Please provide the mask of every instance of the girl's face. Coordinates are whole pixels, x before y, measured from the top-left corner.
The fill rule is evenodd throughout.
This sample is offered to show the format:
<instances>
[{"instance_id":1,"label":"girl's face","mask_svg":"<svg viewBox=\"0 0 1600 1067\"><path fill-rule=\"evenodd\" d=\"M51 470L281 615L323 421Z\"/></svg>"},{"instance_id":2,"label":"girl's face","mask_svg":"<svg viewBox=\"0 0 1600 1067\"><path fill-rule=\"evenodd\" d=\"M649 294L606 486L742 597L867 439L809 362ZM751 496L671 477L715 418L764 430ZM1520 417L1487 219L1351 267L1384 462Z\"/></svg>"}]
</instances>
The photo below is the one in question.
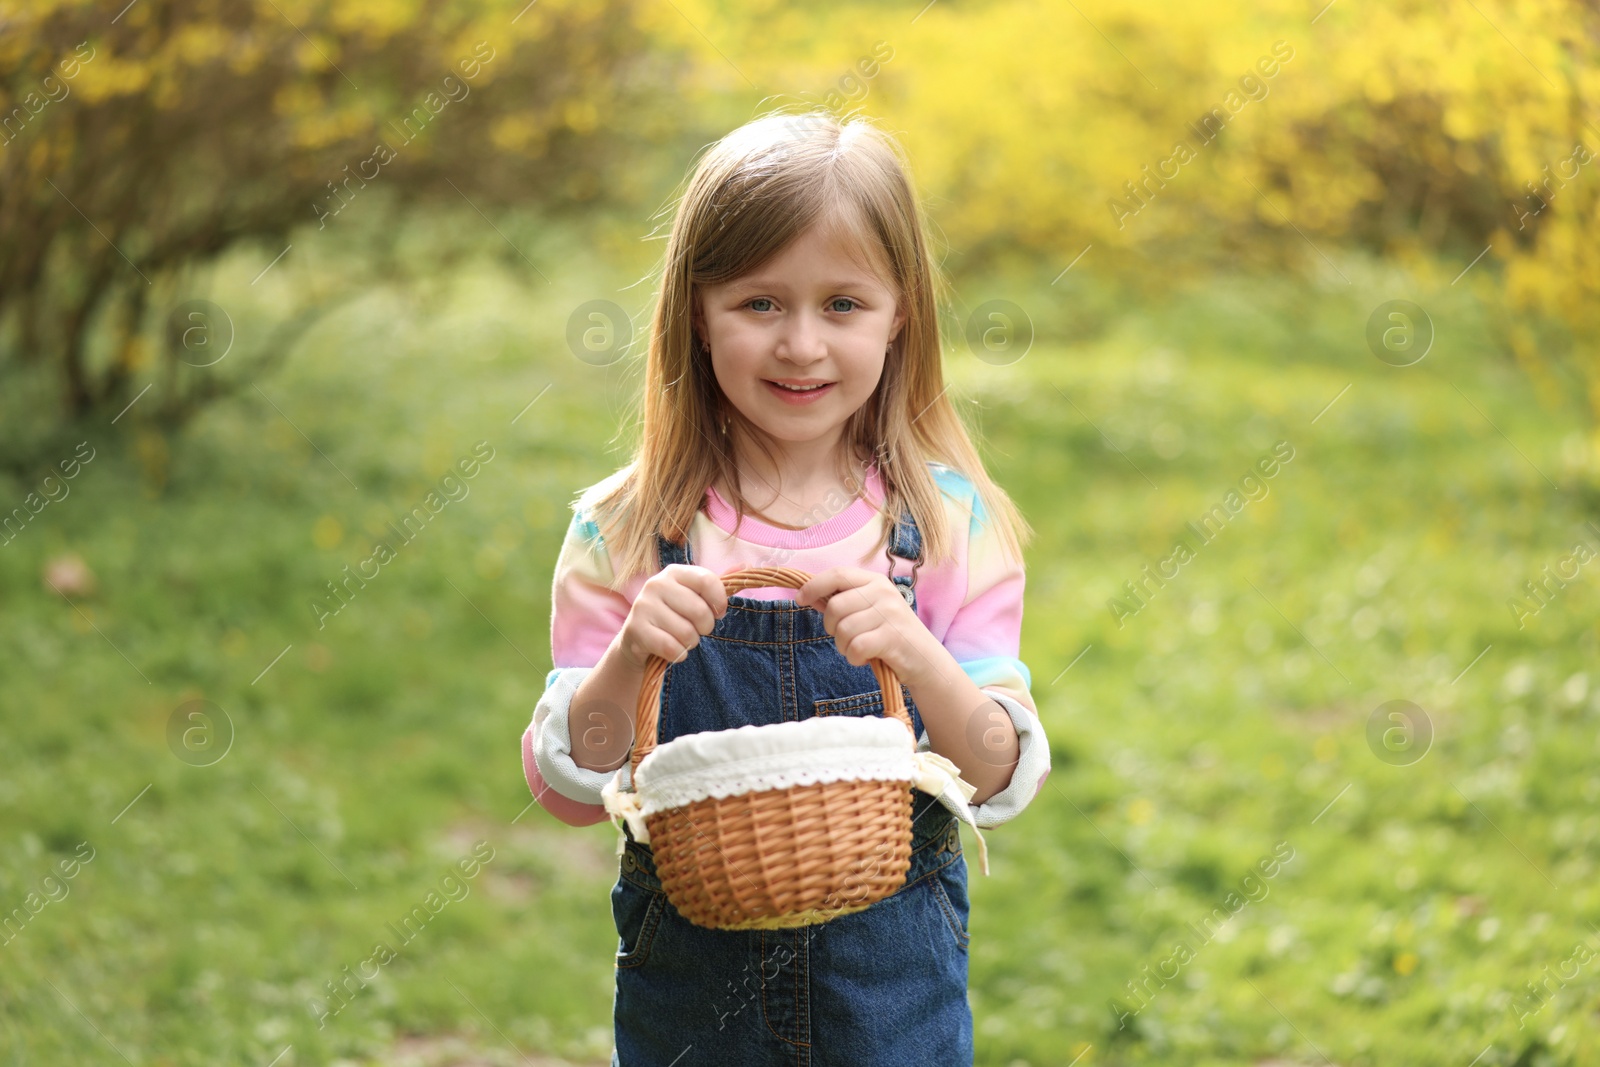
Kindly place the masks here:
<instances>
[{"instance_id":1,"label":"girl's face","mask_svg":"<svg viewBox=\"0 0 1600 1067\"><path fill-rule=\"evenodd\" d=\"M710 349L714 374L722 392L742 415L779 443L832 445L846 420L869 399L881 378L888 344L898 333L905 319L892 288L875 271L858 264L847 246L813 226L760 268L733 281L700 288L695 317L696 333ZM795 392L783 387L819 385L813 392Z\"/></svg>"}]
</instances>

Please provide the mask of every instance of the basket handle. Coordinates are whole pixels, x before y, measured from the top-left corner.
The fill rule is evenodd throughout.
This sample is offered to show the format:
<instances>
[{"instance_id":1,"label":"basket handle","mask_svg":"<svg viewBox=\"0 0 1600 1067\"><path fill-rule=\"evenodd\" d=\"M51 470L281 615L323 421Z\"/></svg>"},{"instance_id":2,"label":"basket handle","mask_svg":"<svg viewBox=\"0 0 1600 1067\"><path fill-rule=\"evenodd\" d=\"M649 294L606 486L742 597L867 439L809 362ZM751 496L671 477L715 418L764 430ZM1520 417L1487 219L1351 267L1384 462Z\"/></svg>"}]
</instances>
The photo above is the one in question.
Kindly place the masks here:
<instances>
[{"instance_id":1,"label":"basket handle","mask_svg":"<svg viewBox=\"0 0 1600 1067\"><path fill-rule=\"evenodd\" d=\"M657 746L661 690L669 663L664 658L652 655L647 661L636 710L634 742L630 758L630 774L636 774L640 761ZM726 594L732 595L743 589L768 587L797 590L814 576L798 569L779 567L745 567L730 572L721 577ZM884 698L884 717L897 719L911 732L913 726L905 704L898 676L888 664L874 657L869 662Z\"/></svg>"}]
</instances>

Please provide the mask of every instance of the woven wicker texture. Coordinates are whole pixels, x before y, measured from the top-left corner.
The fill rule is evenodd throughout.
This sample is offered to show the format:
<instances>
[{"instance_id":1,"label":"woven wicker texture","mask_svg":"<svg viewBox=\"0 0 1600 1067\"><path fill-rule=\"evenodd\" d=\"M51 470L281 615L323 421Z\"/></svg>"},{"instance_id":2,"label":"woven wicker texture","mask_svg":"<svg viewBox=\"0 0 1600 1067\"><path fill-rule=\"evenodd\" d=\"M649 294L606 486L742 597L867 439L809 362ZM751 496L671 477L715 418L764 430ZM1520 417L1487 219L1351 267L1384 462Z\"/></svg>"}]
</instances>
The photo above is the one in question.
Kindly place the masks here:
<instances>
[{"instance_id":1,"label":"woven wicker texture","mask_svg":"<svg viewBox=\"0 0 1600 1067\"><path fill-rule=\"evenodd\" d=\"M667 898L686 919L700 926L719 929L774 929L812 925L861 910L893 894L903 883L910 861L912 790L905 782L845 780L710 798L656 813L646 819L656 870ZM631 770L636 781L640 762L657 747L661 689L669 663L658 656L648 661L637 708ZM728 596L748 588L800 588L812 575L795 569L762 567L737 569L721 578ZM888 665L877 659L869 661L884 698L885 716L900 720L911 734L912 726L897 676Z\"/></svg>"}]
</instances>

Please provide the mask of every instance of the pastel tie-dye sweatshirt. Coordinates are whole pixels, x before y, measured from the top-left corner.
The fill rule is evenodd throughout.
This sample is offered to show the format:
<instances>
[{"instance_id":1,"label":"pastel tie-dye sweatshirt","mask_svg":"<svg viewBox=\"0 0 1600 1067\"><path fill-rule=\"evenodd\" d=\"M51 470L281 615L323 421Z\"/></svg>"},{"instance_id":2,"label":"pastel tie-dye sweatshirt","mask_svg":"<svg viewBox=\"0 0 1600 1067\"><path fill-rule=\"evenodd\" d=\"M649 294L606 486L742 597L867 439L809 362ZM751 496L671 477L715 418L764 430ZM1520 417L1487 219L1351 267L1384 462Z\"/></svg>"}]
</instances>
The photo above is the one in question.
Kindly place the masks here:
<instances>
[{"instance_id":1,"label":"pastel tie-dye sweatshirt","mask_svg":"<svg viewBox=\"0 0 1600 1067\"><path fill-rule=\"evenodd\" d=\"M929 464L944 499L955 556L937 566L921 565L916 576L917 615L979 687L1007 711L1019 737L1020 760L1007 787L969 810L980 828L992 827L1013 819L1041 790L1050 770L1049 748L1030 691L1031 673L1018 657L1025 577L1021 564L1011 559L983 518L982 505L971 480L946 465ZM616 774L579 768L572 759L568 711L573 694L622 628L632 603L650 575L635 575L619 592L608 587L614 572L602 538L589 513L589 504L625 473L620 471L580 493L553 574L551 625L552 670L522 741L524 775L535 798L551 814L570 825L589 825L609 818L600 801L601 788ZM689 533L693 561L719 574L744 566L788 566L813 574L837 566L858 566L894 575L911 574L911 561L895 557L892 569L883 549L870 552L883 527L881 479L875 465L868 469L864 493L830 517L801 531L772 526L747 514L736 530L734 509L713 487L707 490L705 506L695 515ZM739 595L759 599L793 599L793 589L751 588ZM925 752L931 747L924 729L916 747Z\"/></svg>"}]
</instances>

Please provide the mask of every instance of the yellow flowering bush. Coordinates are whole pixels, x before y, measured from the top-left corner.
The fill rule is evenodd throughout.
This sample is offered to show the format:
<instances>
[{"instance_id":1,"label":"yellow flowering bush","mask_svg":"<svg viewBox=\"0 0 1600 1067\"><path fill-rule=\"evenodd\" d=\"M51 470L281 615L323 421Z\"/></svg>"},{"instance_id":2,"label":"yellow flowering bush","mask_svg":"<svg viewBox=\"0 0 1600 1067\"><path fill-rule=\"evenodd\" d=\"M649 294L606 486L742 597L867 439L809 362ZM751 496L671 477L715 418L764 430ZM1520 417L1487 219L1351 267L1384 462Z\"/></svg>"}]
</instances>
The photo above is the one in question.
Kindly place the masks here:
<instances>
[{"instance_id":1,"label":"yellow flowering bush","mask_svg":"<svg viewBox=\"0 0 1600 1067\"><path fill-rule=\"evenodd\" d=\"M1465 4L1267 1L1240 6L1089 0L1068 4L1023 0L853 14L847 24L825 19L826 32L798 26L775 4L685 0L672 8L640 10L648 29L696 51L705 72L695 90L707 110L721 97L737 101L717 121L737 121L751 100L793 103L818 98L845 60L882 42L894 52L879 76L843 102L878 117L902 136L957 269L976 276L998 262L1017 261L1049 280L1088 248L1080 267L1113 272L1140 286L1220 265L1301 263L1341 284L1341 249L1375 252L1444 285L1488 249L1462 281L1508 312L1532 312L1565 322L1600 415L1600 359L1593 342L1600 320L1600 125L1600 8L1582 0L1476 0ZM1530 330L1507 318L1503 339L1531 371L1542 361Z\"/></svg>"}]
</instances>

